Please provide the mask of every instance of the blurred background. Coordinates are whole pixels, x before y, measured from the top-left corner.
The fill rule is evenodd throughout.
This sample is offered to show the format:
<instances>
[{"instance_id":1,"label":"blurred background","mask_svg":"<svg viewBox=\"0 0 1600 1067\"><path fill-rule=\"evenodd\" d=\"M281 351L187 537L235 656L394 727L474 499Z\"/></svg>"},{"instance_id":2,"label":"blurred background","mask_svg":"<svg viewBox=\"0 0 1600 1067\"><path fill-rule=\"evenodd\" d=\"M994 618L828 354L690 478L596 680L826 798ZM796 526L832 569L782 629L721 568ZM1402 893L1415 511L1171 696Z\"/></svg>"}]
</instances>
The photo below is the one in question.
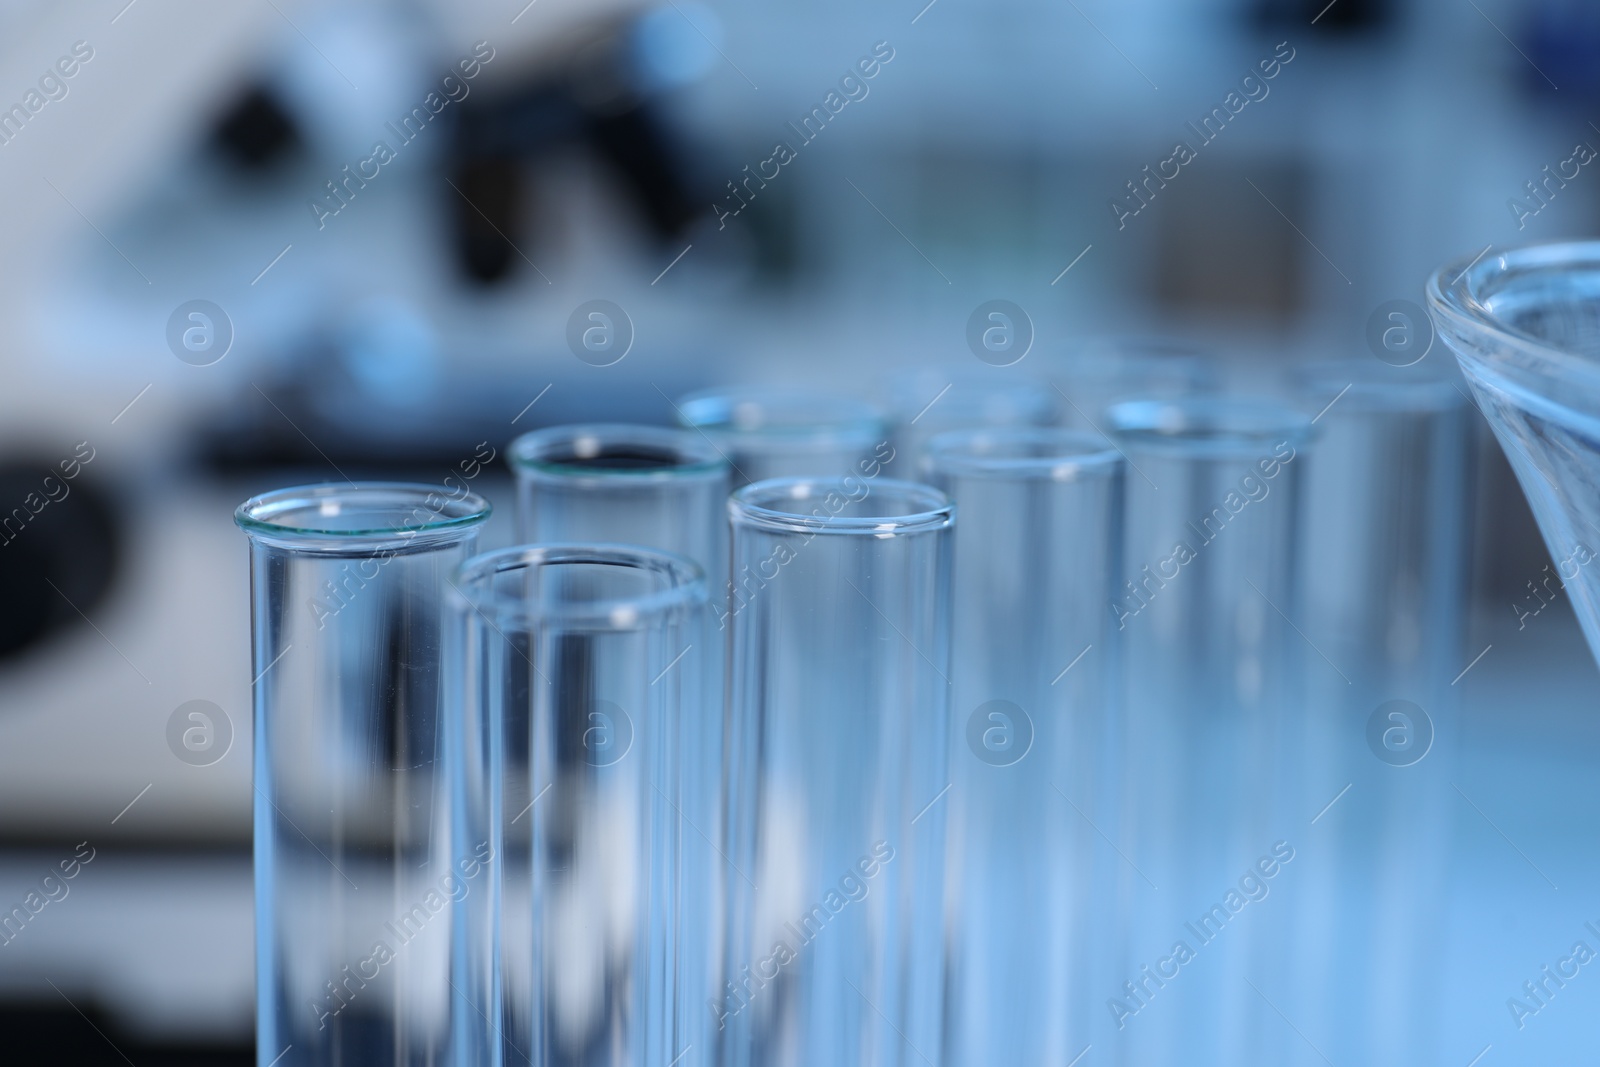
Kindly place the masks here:
<instances>
[{"instance_id":1,"label":"blurred background","mask_svg":"<svg viewBox=\"0 0 1600 1067\"><path fill-rule=\"evenodd\" d=\"M672 398L721 381L788 381L868 395L895 369L974 365L967 320L986 300L1012 301L1032 324L1025 371L1052 378L1090 336L1159 333L1212 343L1236 381L1267 388L1316 358L1377 359L1370 325L1390 301L1418 303L1429 271L1496 246L1595 233L1600 183L1588 163L1600 141L1600 10L1577 0L957 0L741 6L718 0L241 0L99 0L71 5L9 0L0 19L0 469L0 903L7 911L74 857L78 873L0 944L0 1023L19 1062L249 1063L252 1020L248 611L244 548L231 509L261 489L338 477L468 478L501 507L485 546L509 539L504 443L525 429L581 419L672 423ZM1471 576L1457 710L1435 724L1459 756L1439 833L1449 843L1448 924L1412 996L1439 1016L1440 1063L1540 1063L1592 1036L1600 979L1575 981L1521 1029L1505 1003L1600 915L1594 840L1595 672L1563 597L1526 598L1551 564L1498 448L1474 413ZM598 360L571 341L603 299L623 357ZM1414 315L1425 364L1448 372L1449 356ZM201 757L175 739L195 723L216 733ZM1194 149L1172 177L1177 141Z\"/></svg>"}]
</instances>

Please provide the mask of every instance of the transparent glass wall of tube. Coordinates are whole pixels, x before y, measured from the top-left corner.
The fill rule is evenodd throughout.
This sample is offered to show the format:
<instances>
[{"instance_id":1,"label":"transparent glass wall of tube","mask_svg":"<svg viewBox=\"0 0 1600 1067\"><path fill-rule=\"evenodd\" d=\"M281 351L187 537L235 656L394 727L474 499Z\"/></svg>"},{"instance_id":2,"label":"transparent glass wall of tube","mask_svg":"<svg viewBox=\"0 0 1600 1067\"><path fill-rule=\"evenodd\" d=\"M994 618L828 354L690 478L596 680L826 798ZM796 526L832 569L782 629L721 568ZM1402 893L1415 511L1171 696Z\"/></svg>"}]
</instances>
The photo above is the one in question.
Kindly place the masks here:
<instances>
[{"instance_id":1,"label":"transparent glass wall of tube","mask_svg":"<svg viewBox=\"0 0 1600 1067\"><path fill-rule=\"evenodd\" d=\"M1293 627L1299 497L1310 417L1274 401L1228 398L1116 404L1108 419L1128 462L1123 576L1110 609L1122 641L1125 693L1123 744L1123 898L1129 905L1122 983L1106 995L1121 1063L1179 1062L1187 1049L1207 1048L1227 1062L1283 1062L1282 1022L1267 1002L1293 963L1281 887L1294 879L1293 858L1306 844L1299 794L1297 679L1304 642Z\"/></svg>"},{"instance_id":2,"label":"transparent glass wall of tube","mask_svg":"<svg viewBox=\"0 0 1600 1067\"><path fill-rule=\"evenodd\" d=\"M962 514L954 533L951 776L947 906L950 953L947 1062L955 1067L984 1067L989 1064L1064 1064L1102 1038L1104 1001L1119 982L1104 934L1120 860L1099 834L1116 835L1115 778L1110 774L1115 656L1111 599L1119 567L1123 484L1123 459L1101 436L1066 431L1003 429L952 432L933 437L926 460L931 482L950 495Z\"/></svg>"},{"instance_id":3,"label":"transparent glass wall of tube","mask_svg":"<svg viewBox=\"0 0 1600 1067\"><path fill-rule=\"evenodd\" d=\"M1459 725L1456 679L1473 654L1463 647L1469 523L1466 400L1451 380L1370 360L1314 365L1299 376L1310 409L1320 411L1315 459L1307 468L1304 574L1306 638L1329 657L1306 660L1308 714L1305 759L1314 810L1338 798L1317 823L1318 846L1303 857L1297 1004L1285 1004L1311 1041L1336 1062L1426 1062L1441 1044L1441 1003L1429 996L1431 963L1445 950L1445 915L1437 905L1445 890L1452 807L1461 803L1450 783Z\"/></svg>"},{"instance_id":4,"label":"transparent glass wall of tube","mask_svg":"<svg viewBox=\"0 0 1600 1067\"><path fill-rule=\"evenodd\" d=\"M694 824L685 789L718 774L712 759L721 722L693 712L701 706L699 657L708 616L703 572L686 558L626 546L545 545L517 547L476 557L462 568L455 600L468 750L463 770L470 781L489 763L491 835L501 847L497 905L488 916L498 953L489 973L467 975L465 981L492 991L483 1013L499 1043L496 1062L644 1067L678 1062L714 1047L715 1020L706 1007L720 982L710 963L720 935L713 870L684 864L684 840L710 830Z\"/></svg>"},{"instance_id":5,"label":"transparent glass wall of tube","mask_svg":"<svg viewBox=\"0 0 1600 1067\"><path fill-rule=\"evenodd\" d=\"M452 496L430 486L367 483L291 488L254 498L239 507L235 519L250 538L254 696L255 861L258 1061L269 1064L293 1047L294 1063L331 1066L357 1061L425 1066L446 1061L452 1038L451 952L460 948L456 905L470 895L488 896L492 847L489 840L457 841L443 767L449 730L441 642L447 577L471 552L490 506L472 493Z\"/></svg>"},{"instance_id":6,"label":"transparent glass wall of tube","mask_svg":"<svg viewBox=\"0 0 1600 1067\"><path fill-rule=\"evenodd\" d=\"M698 392L682 398L674 406L680 424L701 434L731 461L735 487L778 477L840 478L855 475L860 464L888 465L896 458L886 417L876 407L843 395L778 386L742 386ZM891 468L898 475L908 465Z\"/></svg>"},{"instance_id":7,"label":"transparent glass wall of tube","mask_svg":"<svg viewBox=\"0 0 1600 1067\"><path fill-rule=\"evenodd\" d=\"M743 488L729 502L733 539L730 753L731 893L736 896L725 986L713 1008L726 1062L764 1067L882 1067L941 1062L943 967L942 908L948 714L951 504L931 487L873 476L869 468L842 480L772 480Z\"/></svg>"}]
</instances>

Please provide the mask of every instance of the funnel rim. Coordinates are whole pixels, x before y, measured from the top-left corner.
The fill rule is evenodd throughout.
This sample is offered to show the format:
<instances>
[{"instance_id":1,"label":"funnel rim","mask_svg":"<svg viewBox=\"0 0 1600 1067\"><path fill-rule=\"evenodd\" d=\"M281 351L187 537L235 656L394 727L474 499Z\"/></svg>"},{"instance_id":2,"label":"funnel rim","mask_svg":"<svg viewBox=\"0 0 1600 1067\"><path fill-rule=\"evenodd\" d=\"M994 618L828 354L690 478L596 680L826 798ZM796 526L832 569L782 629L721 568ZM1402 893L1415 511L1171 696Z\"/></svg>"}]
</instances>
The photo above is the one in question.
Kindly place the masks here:
<instances>
[{"instance_id":1,"label":"funnel rim","mask_svg":"<svg viewBox=\"0 0 1600 1067\"><path fill-rule=\"evenodd\" d=\"M1600 275L1600 240L1570 240L1527 244L1507 249L1493 255L1463 256L1439 268L1429 278L1426 289L1427 304L1436 329L1460 362L1490 370L1502 377L1523 378L1530 375L1587 383L1600 392L1600 360L1558 346L1506 323L1485 304L1485 289L1491 280L1556 267L1586 266ZM1519 367L1500 359L1486 358L1481 339L1487 335L1497 346L1513 349L1528 359L1529 366Z\"/></svg>"}]
</instances>

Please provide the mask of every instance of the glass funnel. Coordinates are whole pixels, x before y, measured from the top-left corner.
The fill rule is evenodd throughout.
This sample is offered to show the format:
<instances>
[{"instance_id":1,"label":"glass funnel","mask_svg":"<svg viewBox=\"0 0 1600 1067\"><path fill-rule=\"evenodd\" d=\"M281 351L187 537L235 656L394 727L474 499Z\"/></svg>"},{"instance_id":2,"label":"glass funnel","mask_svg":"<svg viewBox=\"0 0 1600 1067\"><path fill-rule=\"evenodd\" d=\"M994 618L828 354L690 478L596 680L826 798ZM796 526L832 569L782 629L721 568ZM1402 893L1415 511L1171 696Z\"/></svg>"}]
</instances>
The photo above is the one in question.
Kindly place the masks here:
<instances>
[{"instance_id":1,"label":"glass funnel","mask_svg":"<svg viewBox=\"0 0 1600 1067\"><path fill-rule=\"evenodd\" d=\"M1600 546L1600 241L1527 246L1440 269L1428 282L1428 306L1440 337L1454 351L1463 372L1519 480L1572 599L1592 651L1600 659L1600 567L1594 566L1596 546Z\"/></svg>"}]
</instances>

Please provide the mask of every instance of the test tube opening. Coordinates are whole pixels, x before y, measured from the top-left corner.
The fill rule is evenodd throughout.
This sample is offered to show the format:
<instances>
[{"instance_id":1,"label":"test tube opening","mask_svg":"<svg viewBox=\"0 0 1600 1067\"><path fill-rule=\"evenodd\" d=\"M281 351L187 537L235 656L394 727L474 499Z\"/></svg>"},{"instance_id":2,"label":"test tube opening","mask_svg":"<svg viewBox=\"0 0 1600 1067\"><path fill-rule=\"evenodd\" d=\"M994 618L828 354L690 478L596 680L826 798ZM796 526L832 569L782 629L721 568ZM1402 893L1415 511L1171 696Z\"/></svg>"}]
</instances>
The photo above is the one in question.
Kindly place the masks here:
<instances>
[{"instance_id":1,"label":"test tube opening","mask_svg":"<svg viewBox=\"0 0 1600 1067\"><path fill-rule=\"evenodd\" d=\"M1069 480L1081 477L1114 473L1121 455L1101 436L1085 431L1014 427L1006 428L949 431L930 440L925 467L928 471L1007 478Z\"/></svg>"},{"instance_id":2,"label":"test tube opening","mask_svg":"<svg viewBox=\"0 0 1600 1067\"><path fill-rule=\"evenodd\" d=\"M725 469L728 461L709 442L694 434L658 427L617 424L588 424L548 428L522 435L513 441L508 450L509 462L520 477L563 479L582 478L659 480L677 478L717 478Z\"/></svg>"},{"instance_id":3,"label":"test tube opening","mask_svg":"<svg viewBox=\"0 0 1600 1067\"><path fill-rule=\"evenodd\" d=\"M1263 397L1237 396L1219 396L1158 400L1127 400L1110 408L1108 431L1136 446L1220 456L1247 455L1281 440L1297 441L1305 439L1312 429L1312 416L1289 403Z\"/></svg>"},{"instance_id":4,"label":"test tube opening","mask_svg":"<svg viewBox=\"0 0 1600 1067\"><path fill-rule=\"evenodd\" d=\"M884 421L880 412L871 405L853 398L821 392L777 387L753 386L695 393L683 398L678 405L681 421L689 427L740 433L790 435L823 435L831 437L870 436L883 433Z\"/></svg>"},{"instance_id":5,"label":"test tube opening","mask_svg":"<svg viewBox=\"0 0 1600 1067\"><path fill-rule=\"evenodd\" d=\"M622 545L575 544L522 546L486 553L464 563L454 583L458 603L500 625L529 624L536 619L570 628L624 631L645 628L660 613L691 610L706 603L705 574L699 565L684 557Z\"/></svg>"},{"instance_id":6,"label":"test tube opening","mask_svg":"<svg viewBox=\"0 0 1600 1067\"><path fill-rule=\"evenodd\" d=\"M358 555L386 548L435 546L482 526L493 510L487 500L472 492L454 493L442 487L418 483L363 482L296 486L264 493L247 500L235 510L235 523L257 542L300 551Z\"/></svg>"},{"instance_id":7,"label":"test tube opening","mask_svg":"<svg viewBox=\"0 0 1600 1067\"><path fill-rule=\"evenodd\" d=\"M835 478L780 478L756 483L735 492L728 502L732 522L779 532L803 532L884 537L946 528L954 522L955 508L946 495L933 487L901 479Z\"/></svg>"}]
</instances>

